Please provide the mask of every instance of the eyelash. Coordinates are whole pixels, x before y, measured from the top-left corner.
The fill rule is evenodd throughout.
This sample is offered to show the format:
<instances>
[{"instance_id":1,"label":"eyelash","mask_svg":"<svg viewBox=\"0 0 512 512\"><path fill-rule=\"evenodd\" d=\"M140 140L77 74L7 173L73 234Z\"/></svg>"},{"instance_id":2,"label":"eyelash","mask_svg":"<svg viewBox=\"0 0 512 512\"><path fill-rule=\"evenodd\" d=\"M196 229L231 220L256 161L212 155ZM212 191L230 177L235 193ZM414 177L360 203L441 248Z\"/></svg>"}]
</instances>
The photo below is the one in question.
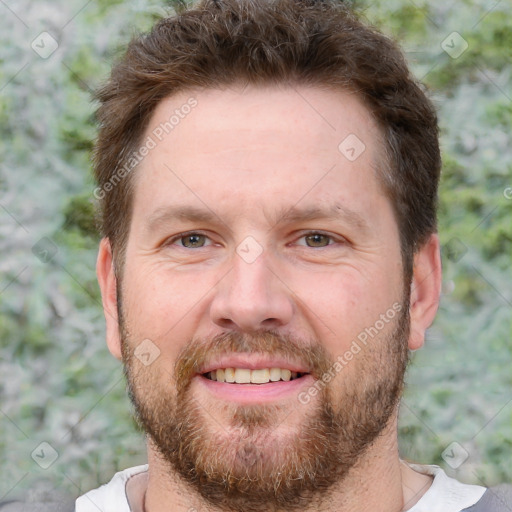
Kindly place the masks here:
<instances>
[{"instance_id":1,"label":"eyelash","mask_svg":"<svg viewBox=\"0 0 512 512\"><path fill-rule=\"evenodd\" d=\"M337 243L345 243L344 239L338 239L332 235L319 231L310 231L302 234L299 238L300 239L310 236L315 235L321 235L326 237L335 243L322 247L312 247L305 245L300 245L303 247L315 249L325 249ZM200 231L191 231L189 232L182 233L166 241L163 245L167 247L173 245L177 241L185 238L189 236L196 235L204 236L211 241L210 237L204 233ZM180 248L185 249L194 250L183 246L179 246ZM197 249L202 249L206 247L198 247Z\"/></svg>"}]
</instances>

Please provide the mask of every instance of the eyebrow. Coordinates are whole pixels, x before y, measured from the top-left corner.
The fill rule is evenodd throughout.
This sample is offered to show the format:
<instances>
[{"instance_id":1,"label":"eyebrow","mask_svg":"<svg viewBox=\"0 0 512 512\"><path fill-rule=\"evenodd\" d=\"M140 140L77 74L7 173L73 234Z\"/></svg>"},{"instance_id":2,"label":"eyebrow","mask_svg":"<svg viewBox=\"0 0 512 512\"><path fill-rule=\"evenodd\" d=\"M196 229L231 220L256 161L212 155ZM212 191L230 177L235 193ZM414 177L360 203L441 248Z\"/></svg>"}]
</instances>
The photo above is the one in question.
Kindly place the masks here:
<instances>
[{"instance_id":1,"label":"eyebrow","mask_svg":"<svg viewBox=\"0 0 512 512\"><path fill-rule=\"evenodd\" d=\"M151 233L158 230L159 228L175 221L185 221L201 223L211 222L216 221L225 224L220 217L211 210L185 205L174 205L170 206L157 208L147 219L145 227L147 232Z\"/></svg>"},{"instance_id":2,"label":"eyebrow","mask_svg":"<svg viewBox=\"0 0 512 512\"><path fill-rule=\"evenodd\" d=\"M275 227L281 224L314 220L322 220L326 219L339 220L348 224L361 231L368 231L370 227L367 221L361 214L342 205L336 204L327 205L323 207L311 206L313 207L299 208L297 206L282 209L280 213L276 216L271 224Z\"/></svg>"},{"instance_id":3,"label":"eyebrow","mask_svg":"<svg viewBox=\"0 0 512 512\"><path fill-rule=\"evenodd\" d=\"M272 216L265 215L272 229L287 223L295 223L316 220L339 220L351 226L360 231L369 231L370 227L365 218L359 213L340 204L333 204L321 207L315 206L302 208L295 206L282 209ZM145 229L148 233L152 233L165 226L176 221L184 221L200 223L208 223L219 222L229 228L219 215L207 208L200 208L188 205L174 205L170 206L157 208L147 219Z\"/></svg>"}]
</instances>

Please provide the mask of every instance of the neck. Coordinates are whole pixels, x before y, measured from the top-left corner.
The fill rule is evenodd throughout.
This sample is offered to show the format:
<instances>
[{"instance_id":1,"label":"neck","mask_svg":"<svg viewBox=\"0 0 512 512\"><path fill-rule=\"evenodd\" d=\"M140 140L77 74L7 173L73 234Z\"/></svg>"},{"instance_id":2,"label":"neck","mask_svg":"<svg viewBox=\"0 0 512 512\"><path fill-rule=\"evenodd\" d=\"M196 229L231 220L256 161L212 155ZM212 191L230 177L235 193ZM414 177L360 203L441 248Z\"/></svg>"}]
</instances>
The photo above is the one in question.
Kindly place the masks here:
<instances>
[{"instance_id":1,"label":"neck","mask_svg":"<svg viewBox=\"0 0 512 512\"><path fill-rule=\"evenodd\" d=\"M416 503L431 485L432 477L417 473L399 459L396 434L396 418L393 423L368 450L342 481L334 488L319 495L309 507L300 509L304 512L368 512L378 510L389 512L399 512L406 511ZM127 492L132 510L136 512L189 512L193 510L200 512L235 512L229 509L205 503L203 499L188 488L186 484L170 471L167 465L158 455L152 444L148 442L148 453L149 471L147 475L131 479L127 487ZM262 503L262 510L266 510Z\"/></svg>"}]
</instances>

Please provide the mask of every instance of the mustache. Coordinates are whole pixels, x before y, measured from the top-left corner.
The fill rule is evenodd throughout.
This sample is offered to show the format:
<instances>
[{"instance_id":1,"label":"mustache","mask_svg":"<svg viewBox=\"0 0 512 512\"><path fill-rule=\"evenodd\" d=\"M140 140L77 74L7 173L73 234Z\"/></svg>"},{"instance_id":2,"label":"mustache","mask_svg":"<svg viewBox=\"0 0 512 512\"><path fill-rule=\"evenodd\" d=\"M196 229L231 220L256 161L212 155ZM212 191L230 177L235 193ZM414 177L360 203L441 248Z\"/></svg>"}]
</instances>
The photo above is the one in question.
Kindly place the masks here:
<instances>
[{"instance_id":1,"label":"mustache","mask_svg":"<svg viewBox=\"0 0 512 512\"><path fill-rule=\"evenodd\" d=\"M174 375L178 387L188 387L191 380L204 366L221 357L236 354L246 354L257 353L261 355L279 357L299 362L312 369L311 374L316 375L323 375L332 364L331 359L322 344L314 339L307 339L289 334L284 334L273 331L263 331L249 334L236 331L229 331L215 335L211 338L193 338L189 344L185 345L178 355L174 367Z\"/></svg>"}]
</instances>

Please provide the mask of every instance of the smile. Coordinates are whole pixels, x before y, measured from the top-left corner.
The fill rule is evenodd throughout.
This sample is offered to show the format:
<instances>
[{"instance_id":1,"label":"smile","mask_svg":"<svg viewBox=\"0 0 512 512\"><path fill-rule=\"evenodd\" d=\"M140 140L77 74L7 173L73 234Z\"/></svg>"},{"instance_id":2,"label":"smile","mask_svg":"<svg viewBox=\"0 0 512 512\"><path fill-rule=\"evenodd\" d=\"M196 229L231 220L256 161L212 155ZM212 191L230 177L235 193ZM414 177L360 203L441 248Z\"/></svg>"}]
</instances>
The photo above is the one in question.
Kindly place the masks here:
<instances>
[{"instance_id":1,"label":"smile","mask_svg":"<svg viewBox=\"0 0 512 512\"><path fill-rule=\"evenodd\" d=\"M300 392L309 386L313 386L315 379L310 373L296 373L293 379L290 370L284 371L280 369L270 369L253 370L234 368L213 370L205 374L197 374L195 380L204 391L217 399L244 405L267 403L282 399L298 398ZM227 377L231 382L224 380L214 380L210 377L214 374L217 379L220 370L220 377L226 380L226 369ZM279 378L277 381L278 373L274 370L279 370ZM257 383L253 379L263 381ZM277 380L271 380L271 374L272 370L272 377Z\"/></svg>"},{"instance_id":2,"label":"smile","mask_svg":"<svg viewBox=\"0 0 512 512\"><path fill-rule=\"evenodd\" d=\"M208 372L202 375L207 379L219 382L223 382L237 384L266 384L270 382L289 381L299 378L307 374L280 368L264 368L260 369L232 368L221 368Z\"/></svg>"}]
</instances>

